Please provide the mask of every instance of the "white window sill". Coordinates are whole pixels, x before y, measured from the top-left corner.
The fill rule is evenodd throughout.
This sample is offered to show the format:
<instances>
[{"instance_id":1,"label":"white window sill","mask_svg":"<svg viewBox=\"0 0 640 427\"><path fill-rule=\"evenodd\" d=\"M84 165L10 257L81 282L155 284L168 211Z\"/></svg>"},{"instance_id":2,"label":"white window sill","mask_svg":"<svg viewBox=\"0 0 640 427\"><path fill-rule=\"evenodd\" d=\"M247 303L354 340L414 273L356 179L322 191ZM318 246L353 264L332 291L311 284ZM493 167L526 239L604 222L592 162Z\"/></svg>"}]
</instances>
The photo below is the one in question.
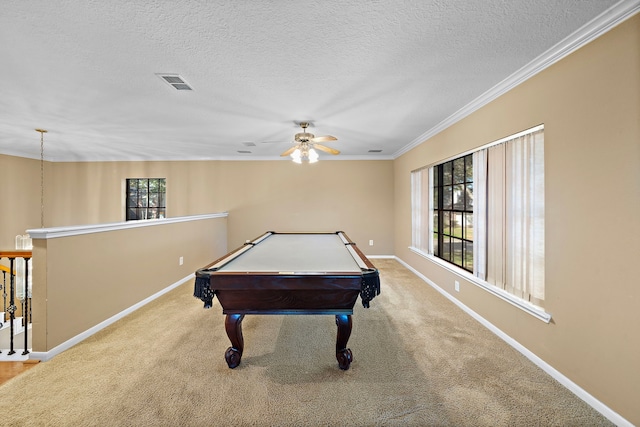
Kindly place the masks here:
<instances>
[{"instance_id":1,"label":"white window sill","mask_svg":"<svg viewBox=\"0 0 640 427\"><path fill-rule=\"evenodd\" d=\"M544 309L511 294L489 283L476 277L472 274L435 256L428 254L414 247L409 247L410 250L420 256L444 268L487 291L505 301L546 323L551 322L551 314L547 313Z\"/></svg>"}]
</instances>

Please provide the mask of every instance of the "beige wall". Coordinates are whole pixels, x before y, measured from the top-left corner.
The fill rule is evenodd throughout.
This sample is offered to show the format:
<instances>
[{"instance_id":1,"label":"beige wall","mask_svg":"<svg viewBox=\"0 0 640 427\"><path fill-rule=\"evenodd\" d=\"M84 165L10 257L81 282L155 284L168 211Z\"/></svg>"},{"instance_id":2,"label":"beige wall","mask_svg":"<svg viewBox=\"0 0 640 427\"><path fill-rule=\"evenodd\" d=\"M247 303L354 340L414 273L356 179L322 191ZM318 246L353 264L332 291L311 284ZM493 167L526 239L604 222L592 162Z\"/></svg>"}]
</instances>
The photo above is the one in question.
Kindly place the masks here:
<instances>
[{"instance_id":1,"label":"beige wall","mask_svg":"<svg viewBox=\"0 0 640 427\"><path fill-rule=\"evenodd\" d=\"M55 192L46 204L50 223L46 226L61 226L125 221L124 195L125 191L125 179L130 178L167 178L167 217L174 217L216 212L224 210L224 204L219 195L218 187L224 179L219 176L220 162L181 162L159 161L157 162L93 162L73 163L61 162L50 164L51 171L48 182Z\"/></svg>"},{"instance_id":2,"label":"beige wall","mask_svg":"<svg viewBox=\"0 0 640 427\"><path fill-rule=\"evenodd\" d=\"M58 226L124 221L124 182L126 178L167 177L167 217L174 217L225 211L229 212L229 245L234 247L269 230L280 231L345 231L358 245L365 254L393 254L393 161L321 161L315 164L298 165L288 161L203 161L199 162L111 162L89 163L55 163L51 165L51 180L56 191L47 205L51 225ZM374 240L374 246L368 246L369 240Z\"/></svg>"},{"instance_id":3,"label":"beige wall","mask_svg":"<svg viewBox=\"0 0 640 427\"><path fill-rule=\"evenodd\" d=\"M40 161L9 156L0 154L0 249L6 250L15 249L15 236L25 234L26 229L40 227L41 223L41 191L40 180L41 174Z\"/></svg>"},{"instance_id":4,"label":"beige wall","mask_svg":"<svg viewBox=\"0 0 640 427\"><path fill-rule=\"evenodd\" d=\"M395 164L395 254L418 270L628 420L639 425L640 367L640 290L637 277L640 235L640 14L631 19L399 158ZM545 125L546 308L553 317L551 324L546 324L411 252L410 170L438 161L542 123ZM454 280L462 280L460 293L453 291Z\"/></svg>"},{"instance_id":5,"label":"beige wall","mask_svg":"<svg viewBox=\"0 0 640 427\"><path fill-rule=\"evenodd\" d=\"M366 255L393 254L393 161L323 161L309 165L297 165L290 161L268 162L226 162L221 166L225 184L219 188L229 214L229 232L230 246L234 247L269 230L278 231L344 231ZM374 240L374 246L369 246L369 240Z\"/></svg>"},{"instance_id":6,"label":"beige wall","mask_svg":"<svg viewBox=\"0 0 640 427\"><path fill-rule=\"evenodd\" d=\"M195 270L224 255L227 251L226 218L215 218L167 224L159 223L152 226L46 239L34 239L33 348L35 352L46 352L117 314L191 275ZM183 265L179 265L179 257L183 257Z\"/></svg>"}]
</instances>

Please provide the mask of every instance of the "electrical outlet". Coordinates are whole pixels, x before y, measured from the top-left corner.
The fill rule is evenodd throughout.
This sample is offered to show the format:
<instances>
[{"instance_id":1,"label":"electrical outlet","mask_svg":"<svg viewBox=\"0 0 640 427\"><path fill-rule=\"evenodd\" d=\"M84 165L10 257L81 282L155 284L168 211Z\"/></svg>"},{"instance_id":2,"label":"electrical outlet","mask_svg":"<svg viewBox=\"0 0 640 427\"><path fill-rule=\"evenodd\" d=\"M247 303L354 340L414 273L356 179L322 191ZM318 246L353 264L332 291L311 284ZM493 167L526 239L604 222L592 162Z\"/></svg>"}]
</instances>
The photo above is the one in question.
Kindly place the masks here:
<instances>
[{"instance_id":1,"label":"electrical outlet","mask_svg":"<svg viewBox=\"0 0 640 427\"><path fill-rule=\"evenodd\" d=\"M454 283L454 287L456 292L459 292L460 290L460 285L458 281L456 280Z\"/></svg>"},{"instance_id":2,"label":"electrical outlet","mask_svg":"<svg viewBox=\"0 0 640 427\"><path fill-rule=\"evenodd\" d=\"M179 258L179 265L183 265L184 260L182 256L180 257Z\"/></svg>"},{"instance_id":3,"label":"electrical outlet","mask_svg":"<svg viewBox=\"0 0 640 427\"><path fill-rule=\"evenodd\" d=\"M373 246L374 245L374 241L373 240L369 240L369 246Z\"/></svg>"}]
</instances>

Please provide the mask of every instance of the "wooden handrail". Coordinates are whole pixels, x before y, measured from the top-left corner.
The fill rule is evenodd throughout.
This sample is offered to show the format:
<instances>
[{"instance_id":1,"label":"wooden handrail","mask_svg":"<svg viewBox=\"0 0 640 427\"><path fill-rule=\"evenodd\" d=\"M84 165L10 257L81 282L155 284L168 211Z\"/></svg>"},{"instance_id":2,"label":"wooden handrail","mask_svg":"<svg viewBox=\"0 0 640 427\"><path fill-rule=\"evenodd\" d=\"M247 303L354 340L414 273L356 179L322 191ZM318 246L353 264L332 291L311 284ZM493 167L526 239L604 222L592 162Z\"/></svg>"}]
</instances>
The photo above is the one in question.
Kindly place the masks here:
<instances>
[{"instance_id":1,"label":"wooden handrail","mask_svg":"<svg viewBox=\"0 0 640 427\"><path fill-rule=\"evenodd\" d=\"M32 251L30 250L10 250L6 251L0 251L0 258L6 257L9 258L32 258Z\"/></svg>"}]
</instances>

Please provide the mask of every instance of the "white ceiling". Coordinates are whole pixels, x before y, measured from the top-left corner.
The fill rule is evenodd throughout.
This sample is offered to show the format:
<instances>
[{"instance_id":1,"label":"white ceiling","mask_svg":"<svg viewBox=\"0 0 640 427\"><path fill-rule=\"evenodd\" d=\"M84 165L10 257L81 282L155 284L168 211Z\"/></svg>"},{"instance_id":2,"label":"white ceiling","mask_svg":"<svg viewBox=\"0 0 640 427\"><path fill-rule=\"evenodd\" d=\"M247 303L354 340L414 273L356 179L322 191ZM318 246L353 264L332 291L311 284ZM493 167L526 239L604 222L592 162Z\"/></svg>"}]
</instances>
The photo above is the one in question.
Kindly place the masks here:
<instances>
[{"instance_id":1,"label":"white ceiling","mask_svg":"<svg viewBox=\"0 0 640 427\"><path fill-rule=\"evenodd\" d=\"M45 128L45 160L56 161L235 159L278 159L280 153L290 147L299 121L313 121L312 134L337 136L338 141L325 144L343 151L339 157L321 153L321 159L392 159L496 94L570 49L572 44L599 31L621 16L638 10L639 0L485 0L326 0L216 1L157 0L2 0L0 6L0 153L40 159L40 134L33 129ZM156 73L179 73L194 91L177 91L161 80Z\"/></svg>"}]
</instances>

